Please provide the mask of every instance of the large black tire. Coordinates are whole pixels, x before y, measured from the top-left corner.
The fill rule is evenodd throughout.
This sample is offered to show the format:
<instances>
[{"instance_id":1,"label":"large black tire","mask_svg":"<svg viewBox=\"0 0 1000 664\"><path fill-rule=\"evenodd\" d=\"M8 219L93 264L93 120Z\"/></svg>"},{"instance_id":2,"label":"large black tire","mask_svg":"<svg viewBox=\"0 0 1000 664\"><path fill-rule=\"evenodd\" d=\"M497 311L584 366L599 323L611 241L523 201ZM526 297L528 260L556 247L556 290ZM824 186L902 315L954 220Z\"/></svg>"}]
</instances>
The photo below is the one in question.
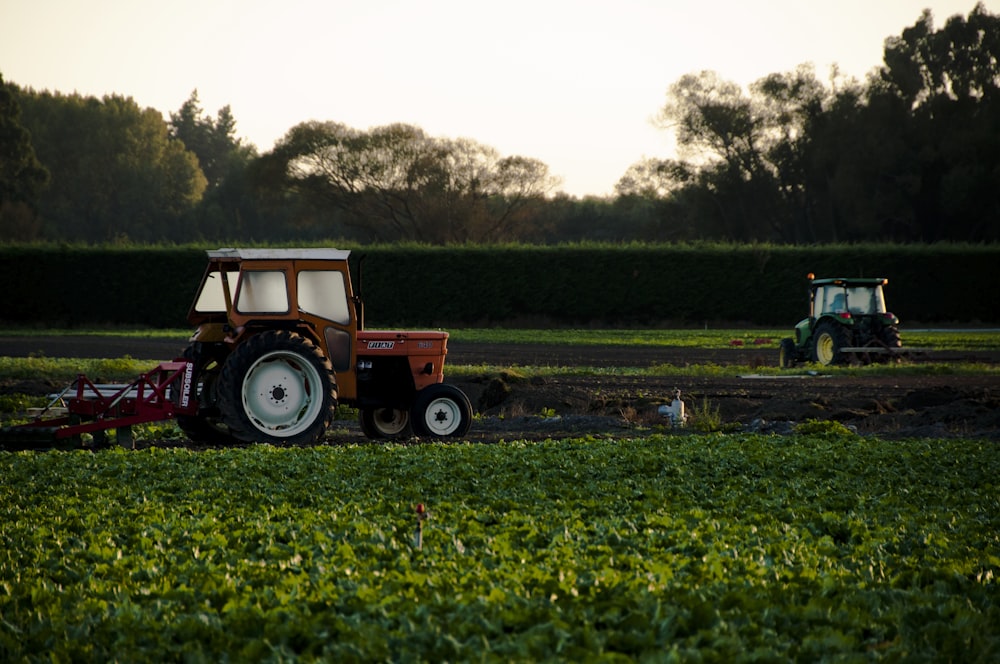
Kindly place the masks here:
<instances>
[{"instance_id":1,"label":"large black tire","mask_svg":"<svg viewBox=\"0 0 1000 664\"><path fill-rule=\"evenodd\" d=\"M210 445L225 444L232 441L232 437L221 419L218 406L217 384L225 356L225 349L217 345L196 342L185 348L182 358L194 364L192 389L198 404L198 414L193 416L178 415L176 419L178 426L192 442Z\"/></svg>"},{"instance_id":2,"label":"large black tire","mask_svg":"<svg viewBox=\"0 0 1000 664\"><path fill-rule=\"evenodd\" d=\"M366 437L374 439L395 438L409 438L413 433L410 412L406 410L386 407L380 408L360 408L359 413L359 421L362 431Z\"/></svg>"},{"instance_id":3,"label":"large black tire","mask_svg":"<svg viewBox=\"0 0 1000 664\"><path fill-rule=\"evenodd\" d=\"M882 344L889 348L893 349L902 347L902 343L898 327L893 325L882 328L879 333L879 339Z\"/></svg>"},{"instance_id":4,"label":"large black tire","mask_svg":"<svg viewBox=\"0 0 1000 664\"><path fill-rule=\"evenodd\" d=\"M821 322L816 326L812 338L812 360L823 365L845 364L848 360L847 354L840 352L842 348L850 346L850 338L847 330L841 325L827 320Z\"/></svg>"},{"instance_id":5,"label":"large black tire","mask_svg":"<svg viewBox=\"0 0 1000 664\"><path fill-rule=\"evenodd\" d=\"M902 343L898 327L894 326L887 326L878 331L878 342L889 349L894 350L898 349L902 347ZM873 356L878 363L899 362L899 356L894 354L880 354Z\"/></svg>"},{"instance_id":6,"label":"large black tire","mask_svg":"<svg viewBox=\"0 0 1000 664\"><path fill-rule=\"evenodd\" d=\"M334 419L337 403L336 383L331 363L311 341L294 332L280 330L263 332L252 337L234 350L223 366L218 385L218 402L222 418L233 436L242 441L298 445L315 443L324 435Z\"/></svg>"},{"instance_id":7,"label":"large black tire","mask_svg":"<svg viewBox=\"0 0 1000 664\"><path fill-rule=\"evenodd\" d=\"M795 367L797 359L797 354L794 340L790 338L783 338L779 345L779 360L778 362L779 368L786 369Z\"/></svg>"},{"instance_id":8,"label":"large black tire","mask_svg":"<svg viewBox=\"0 0 1000 664\"><path fill-rule=\"evenodd\" d=\"M458 388L450 384L438 383L424 388L418 392L411 410L411 423L415 434L436 437L463 437L470 429L472 418L472 408L468 397Z\"/></svg>"}]
</instances>

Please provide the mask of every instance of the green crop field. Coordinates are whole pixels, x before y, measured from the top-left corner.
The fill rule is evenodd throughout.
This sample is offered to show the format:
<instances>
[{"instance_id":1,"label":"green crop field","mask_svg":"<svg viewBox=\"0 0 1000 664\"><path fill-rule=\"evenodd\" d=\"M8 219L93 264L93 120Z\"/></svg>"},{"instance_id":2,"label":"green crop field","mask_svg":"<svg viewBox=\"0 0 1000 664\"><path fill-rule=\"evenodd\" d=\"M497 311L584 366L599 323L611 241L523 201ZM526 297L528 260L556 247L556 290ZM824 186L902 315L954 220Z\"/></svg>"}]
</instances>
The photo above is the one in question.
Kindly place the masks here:
<instances>
[{"instance_id":1,"label":"green crop field","mask_svg":"<svg viewBox=\"0 0 1000 664\"><path fill-rule=\"evenodd\" d=\"M792 335L792 329L702 329L692 328L648 329L565 329L458 328L449 330L452 340L468 343L534 343L572 345L672 346L679 347L721 348L732 346L734 342L776 349L781 337ZM903 328L905 346L917 348L934 348L942 350L1000 350L1000 330L993 328L930 329L908 330ZM191 331L187 329L99 329L95 328L71 329L0 328L0 342L4 337L30 335L62 336L71 335L175 339L180 346L190 337Z\"/></svg>"},{"instance_id":2,"label":"green crop field","mask_svg":"<svg viewBox=\"0 0 1000 664\"><path fill-rule=\"evenodd\" d=\"M205 451L153 448L137 451L0 453L0 660L5 661L567 661L998 661L1000 655L1000 451L992 442L965 440L884 441L831 432L781 437L746 435L651 435L639 438L553 440L537 443L324 446L308 448L247 447ZM431 511L417 546L415 505L420 502Z\"/></svg>"},{"instance_id":3,"label":"green crop field","mask_svg":"<svg viewBox=\"0 0 1000 664\"><path fill-rule=\"evenodd\" d=\"M559 439L540 442L330 445L305 448L250 446L201 451L171 447L179 434L172 423L149 425L137 435L160 442L140 451L0 452L0 661L220 662L225 661L847 661L1000 662L1000 447L987 440L881 440L812 421L790 436L635 432L632 437ZM732 339L764 339L769 331L456 331L453 338L472 343L521 342L626 343L726 347ZM97 380L128 380L151 365L131 359L0 358L0 378L69 381L81 370ZM953 331L908 334L906 343L957 350L1000 348L996 331ZM846 372L996 373L996 366L930 364L833 369ZM0 420L10 417L43 397L0 396ZM415 505L422 503L431 511L417 546ZM478 373L483 367L451 367L453 373ZM683 368L687 373L720 371L708 366ZM681 369L652 366L648 374Z\"/></svg>"}]
</instances>

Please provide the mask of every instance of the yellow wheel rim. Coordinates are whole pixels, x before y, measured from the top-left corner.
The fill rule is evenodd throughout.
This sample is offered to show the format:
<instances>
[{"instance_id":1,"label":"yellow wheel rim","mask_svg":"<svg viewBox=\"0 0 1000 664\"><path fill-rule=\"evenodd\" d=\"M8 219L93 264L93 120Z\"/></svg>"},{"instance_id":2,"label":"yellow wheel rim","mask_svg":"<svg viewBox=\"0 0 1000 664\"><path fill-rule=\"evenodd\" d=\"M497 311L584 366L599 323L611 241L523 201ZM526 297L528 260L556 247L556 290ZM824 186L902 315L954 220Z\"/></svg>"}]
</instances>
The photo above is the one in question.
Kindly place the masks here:
<instances>
[{"instance_id":1,"label":"yellow wheel rim","mask_svg":"<svg viewBox=\"0 0 1000 664\"><path fill-rule=\"evenodd\" d=\"M826 365L830 364L832 362L834 353L834 340L828 333L822 333L817 340L817 358L820 363Z\"/></svg>"}]
</instances>

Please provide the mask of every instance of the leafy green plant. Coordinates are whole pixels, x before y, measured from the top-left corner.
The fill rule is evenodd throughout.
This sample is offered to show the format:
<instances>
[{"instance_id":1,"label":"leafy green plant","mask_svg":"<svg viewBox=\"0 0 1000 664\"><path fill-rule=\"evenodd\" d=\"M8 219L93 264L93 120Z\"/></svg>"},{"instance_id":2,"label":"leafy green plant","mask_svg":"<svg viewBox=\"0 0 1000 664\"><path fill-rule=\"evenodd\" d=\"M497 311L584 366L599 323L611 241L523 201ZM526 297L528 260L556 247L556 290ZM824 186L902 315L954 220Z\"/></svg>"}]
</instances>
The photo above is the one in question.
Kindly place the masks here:
<instances>
[{"instance_id":1,"label":"leafy green plant","mask_svg":"<svg viewBox=\"0 0 1000 664\"><path fill-rule=\"evenodd\" d=\"M842 423L836 420L827 420L809 419L804 422L795 425L794 430L798 433L805 435L813 435L832 436L836 437L843 436L850 436L857 435Z\"/></svg>"},{"instance_id":2,"label":"leafy green plant","mask_svg":"<svg viewBox=\"0 0 1000 664\"><path fill-rule=\"evenodd\" d=\"M13 393L15 394L4 394L0 395L0 414L13 414L22 413L29 408L44 407L48 400L44 397Z\"/></svg>"},{"instance_id":3,"label":"leafy green plant","mask_svg":"<svg viewBox=\"0 0 1000 664\"><path fill-rule=\"evenodd\" d=\"M734 329L730 328L708 329L683 327L648 329L555 329L460 328L449 330L452 338L467 343L531 343L587 345L655 346L711 348L731 348L745 350L759 348L763 352L773 352L782 338L791 335L791 329ZM1000 332L991 329L929 330L909 330L903 327L904 346L913 348L947 350L1000 350Z\"/></svg>"},{"instance_id":4,"label":"leafy green plant","mask_svg":"<svg viewBox=\"0 0 1000 664\"><path fill-rule=\"evenodd\" d=\"M703 397L701 404L687 409L687 426L704 433L708 433L720 431L722 427L722 420L719 407L712 405L707 397Z\"/></svg>"},{"instance_id":5,"label":"leafy green plant","mask_svg":"<svg viewBox=\"0 0 1000 664\"><path fill-rule=\"evenodd\" d=\"M186 435L181 431L174 420L165 420L167 421L154 422L137 425L133 429L134 436L138 439L149 441L180 440L186 439Z\"/></svg>"},{"instance_id":6,"label":"leafy green plant","mask_svg":"<svg viewBox=\"0 0 1000 664\"><path fill-rule=\"evenodd\" d=\"M655 660L667 657L728 662L747 657L779 661L855 660L992 661L1000 648L995 627L1000 590L1000 503L993 488L1000 469L1000 448L979 440L883 441L830 435L781 437L713 434L706 436L653 435L609 440L575 439L490 444L370 445L281 449L267 446L202 451L154 448L134 452L0 453L0 660L292 660ZM422 523L422 547L415 546L416 504L425 504L433 517Z\"/></svg>"},{"instance_id":7,"label":"leafy green plant","mask_svg":"<svg viewBox=\"0 0 1000 664\"><path fill-rule=\"evenodd\" d=\"M901 245L867 244L809 246L749 245L726 243L667 244L629 243L572 243L552 246L510 245L431 246L406 244L366 246L365 289L371 326L413 327L452 321L451 328L484 320L505 322L528 321L523 327L565 327L607 323L648 328L682 326L692 330L716 320L747 320L779 329L784 336L804 312L805 298L795 295L807 269L829 276L849 265L852 272L888 274L891 307L901 312L918 312L931 321L994 321L996 313L991 301L972 290L956 291L949 282L920 279L929 264L940 274L961 274L965 283L990 283L1000 251L995 245ZM18 283L7 294L8 321L55 327L151 324L163 328L182 325L204 265L204 247L72 246L52 244L0 246L0 275L5 283ZM435 274L436 278L417 293L398 288L401 274ZM676 280L681 273L698 289L673 289L670 298L663 298L662 287ZM117 280L117 273L145 274L142 280ZM450 288L473 276L476 289ZM99 298L87 297L97 288L107 296ZM105 265L116 265L116 271L103 270Z\"/></svg>"},{"instance_id":8,"label":"leafy green plant","mask_svg":"<svg viewBox=\"0 0 1000 664\"><path fill-rule=\"evenodd\" d=\"M625 329L584 329L562 328L528 329L502 328L450 328L449 332L452 339L467 343L535 343L569 345L669 346L674 347L759 349L763 352L773 352L781 338L790 336L790 329L738 329L730 328L708 329L680 327L675 328ZM1000 350L1000 333L992 329L960 329L910 330L903 326L904 346L921 349L956 350ZM46 328L43 333L48 336L82 335L91 336L114 336L175 339L181 348L192 333L189 329L141 329L121 327L76 329ZM38 333L36 329L11 327L0 329L0 337Z\"/></svg>"},{"instance_id":9,"label":"leafy green plant","mask_svg":"<svg viewBox=\"0 0 1000 664\"><path fill-rule=\"evenodd\" d=\"M19 358L4 356L0 358L0 376L11 379L36 380L65 383L73 381L81 372L96 382L125 382L133 380L140 374L151 369L155 364L147 360L137 360L127 356L109 359L58 358L36 357Z\"/></svg>"},{"instance_id":10,"label":"leafy green plant","mask_svg":"<svg viewBox=\"0 0 1000 664\"><path fill-rule=\"evenodd\" d=\"M339 403L336 409L334 417L335 420L356 420L358 417L358 409L342 403Z\"/></svg>"}]
</instances>

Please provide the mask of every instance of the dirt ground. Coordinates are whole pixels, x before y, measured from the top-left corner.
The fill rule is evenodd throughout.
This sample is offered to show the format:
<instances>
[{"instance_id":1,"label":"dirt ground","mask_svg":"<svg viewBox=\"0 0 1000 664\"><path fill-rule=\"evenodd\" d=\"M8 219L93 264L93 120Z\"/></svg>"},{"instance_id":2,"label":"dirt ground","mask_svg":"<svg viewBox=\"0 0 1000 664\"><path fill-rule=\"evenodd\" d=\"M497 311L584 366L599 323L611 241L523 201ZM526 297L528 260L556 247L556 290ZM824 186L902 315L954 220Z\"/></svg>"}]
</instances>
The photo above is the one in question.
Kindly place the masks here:
<instances>
[{"instance_id":1,"label":"dirt ground","mask_svg":"<svg viewBox=\"0 0 1000 664\"><path fill-rule=\"evenodd\" d=\"M557 347L539 344L464 344L451 341L448 359L450 364L512 368L468 377L446 377L467 393L478 416L467 438L474 441L529 440L585 435L628 435L669 423L656 409L670 401L679 389L689 415L731 431L787 433L797 424L808 420L835 420L861 434L892 438L917 437L966 437L1000 440L1000 380L991 375L908 375L904 372L886 376L766 376L738 373L735 366L775 366L778 351L770 346L709 350L703 349L602 346ZM176 357L181 350L174 341L88 337L18 337L0 339L0 356L44 355L51 357L119 357L127 354L136 359L164 360ZM528 379L518 373L517 366L645 367L666 364L679 367L710 363L723 367L716 376L629 377L617 376L560 376ZM974 361L992 365L1000 363L999 352L934 352L904 361L909 363ZM364 441L356 422L338 422L329 442ZM47 393L54 387L29 381L0 385L0 393L21 392Z\"/></svg>"},{"instance_id":2,"label":"dirt ground","mask_svg":"<svg viewBox=\"0 0 1000 664\"><path fill-rule=\"evenodd\" d=\"M689 415L715 421L726 430L786 433L806 420L835 420L863 435L875 434L885 438L920 437L970 437L1000 440L1000 379L986 375L899 375L851 377L813 376L767 376L725 371L725 366L775 366L778 350L769 347L711 350L675 348L631 348L594 346L559 349L542 346L455 346L448 360L462 364L486 363L494 366L527 365L556 366L653 366L667 363L678 367L710 363L723 367L718 376L626 377L617 376L557 377L529 380L518 377L516 371L453 381L465 390L477 411L486 415L481 424L482 436L490 437L493 419L515 420L506 424L528 438L555 437L562 433L615 432L667 424L666 419L657 413L658 406L669 403L678 388ZM905 360L910 363L974 361L994 365L1000 362L1000 353L937 353Z\"/></svg>"}]
</instances>

